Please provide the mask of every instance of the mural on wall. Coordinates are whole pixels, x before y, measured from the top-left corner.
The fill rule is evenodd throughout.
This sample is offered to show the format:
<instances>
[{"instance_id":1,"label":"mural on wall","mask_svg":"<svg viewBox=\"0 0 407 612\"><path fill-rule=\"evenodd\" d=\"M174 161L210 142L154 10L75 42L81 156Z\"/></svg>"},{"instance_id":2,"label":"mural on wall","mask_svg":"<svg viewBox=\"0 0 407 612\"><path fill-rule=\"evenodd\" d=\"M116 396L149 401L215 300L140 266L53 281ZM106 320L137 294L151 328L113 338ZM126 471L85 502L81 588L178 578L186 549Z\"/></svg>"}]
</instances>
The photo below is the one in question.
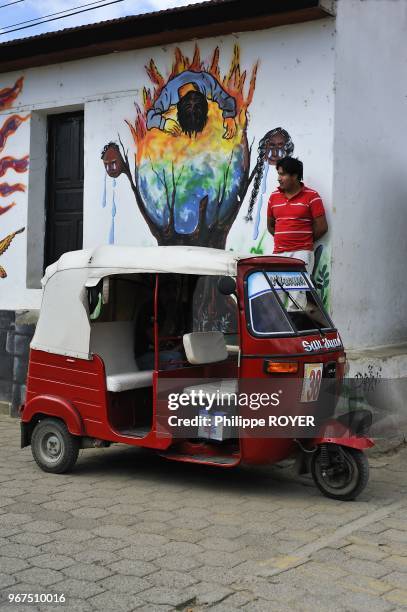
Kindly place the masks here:
<instances>
[{"instance_id":1,"label":"mural on wall","mask_svg":"<svg viewBox=\"0 0 407 612\"><path fill-rule=\"evenodd\" d=\"M228 233L238 213L249 186L250 153L247 137L248 109L255 90L257 63L252 67L249 77L246 70L241 71L239 46L235 45L228 74L222 75L219 66L219 48L216 47L210 59L202 61L197 44L191 61L177 47L171 72L164 78L152 58L145 70L154 88L143 87L143 105L136 104L136 118L134 122L126 121L132 135L135 147L134 164L130 162L128 154L119 138L120 145L110 142L103 148L102 157L107 174L115 181L123 173L129 181L138 207L152 234L160 245L173 244L196 245L225 248ZM114 232L114 217L116 213L116 202L112 203L112 227L109 240Z\"/></svg>"},{"instance_id":2,"label":"mural on wall","mask_svg":"<svg viewBox=\"0 0 407 612\"><path fill-rule=\"evenodd\" d=\"M294 144L288 132L280 126L269 131L260 139L258 147L258 153L256 164L250 177L250 183L253 179L253 186L250 198L248 210L245 221L253 221L253 210L257 200L257 207L254 221L253 236L253 240L257 240L259 235L259 230L262 212L264 203L267 202L270 194L267 182L269 167L273 166L275 167L278 160L286 156L292 156L294 149ZM258 254L264 254L264 242L268 232L265 228L257 245L251 248L251 253Z\"/></svg>"},{"instance_id":3,"label":"mural on wall","mask_svg":"<svg viewBox=\"0 0 407 612\"><path fill-rule=\"evenodd\" d=\"M247 139L248 111L255 92L258 61L251 67L250 74L240 68L240 47L235 44L229 70L221 75L219 46L215 48L210 58L202 60L199 48L196 44L191 61L179 48L175 49L172 67L167 70L150 59L145 69L152 86L144 86L142 104L135 102L136 116L134 121L125 120L134 141L134 150L129 153L125 148L119 135L118 142L109 141L104 147L101 155L105 169L102 207L111 209L111 222L108 237L109 244L115 244L115 219L117 212L116 188L120 175L125 176L129 182L137 205L151 233L160 245L199 245L224 249L229 232L252 183L246 221L253 221L251 254L265 254L269 234L264 225L267 202L272 189L270 169L280 158L293 155L294 143L288 131L280 126L267 131L258 142L256 163L250 172L251 147ZM329 307L329 278L330 264L328 251L320 245L317 249L313 277L325 306ZM107 202L106 182L112 180L111 202Z\"/></svg>"},{"instance_id":4,"label":"mural on wall","mask_svg":"<svg viewBox=\"0 0 407 612\"><path fill-rule=\"evenodd\" d=\"M5 118L0 128L0 155L4 152L9 138L13 136L23 122L24 122L31 116L20 117L22 116L14 114ZM18 173L25 173L28 168L28 155L18 159L17 158L7 155L0 158L0 177L2 177L11 169ZM21 92L23 87L24 77L20 77L12 87L7 87L0 90L0 112L7 109L11 108L13 103ZM13 194L20 192L25 192L26 186L21 183L10 184L6 182L0 183L0 198L6 198ZM23 227L9 234L0 240L0 256L8 249L16 235L22 233L25 228ZM0 206L0 216L14 208L17 203L13 201ZM6 270L0 264L0 278L7 278Z\"/></svg>"}]
</instances>

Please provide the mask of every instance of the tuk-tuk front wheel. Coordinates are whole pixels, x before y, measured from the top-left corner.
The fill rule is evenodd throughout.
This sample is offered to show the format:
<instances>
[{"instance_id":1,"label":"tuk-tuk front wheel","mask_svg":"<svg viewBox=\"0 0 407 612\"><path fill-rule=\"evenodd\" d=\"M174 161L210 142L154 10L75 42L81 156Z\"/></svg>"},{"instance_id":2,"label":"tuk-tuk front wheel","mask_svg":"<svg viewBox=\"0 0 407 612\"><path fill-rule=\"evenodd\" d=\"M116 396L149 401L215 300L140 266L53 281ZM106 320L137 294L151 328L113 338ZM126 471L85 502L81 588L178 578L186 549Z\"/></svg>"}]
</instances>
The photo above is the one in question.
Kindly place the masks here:
<instances>
[{"instance_id":1,"label":"tuk-tuk front wheel","mask_svg":"<svg viewBox=\"0 0 407 612\"><path fill-rule=\"evenodd\" d=\"M54 473L64 473L70 471L75 464L78 456L79 448L79 443L78 439L71 435L66 426L62 421L51 418L47 418L37 423L33 431L31 441L31 446L33 457L40 468L44 471Z\"/></svg>"},{"instance_id":2,"label":"tuk-tuk front wheel","mask_svg":"<svg viewBox=\"0 0 407 612\"><path fill-rule=\"evenodd\" d=\"M361 451L357 449L347 447L343 447L335 444L324 444L319 447L312 457L311 462L311 470L314 481L319 490L326 496L333 499L347 501L355 499L363 490L367 484L369 477L369 467L366 455Z\"/></svg>"}]
</instances>

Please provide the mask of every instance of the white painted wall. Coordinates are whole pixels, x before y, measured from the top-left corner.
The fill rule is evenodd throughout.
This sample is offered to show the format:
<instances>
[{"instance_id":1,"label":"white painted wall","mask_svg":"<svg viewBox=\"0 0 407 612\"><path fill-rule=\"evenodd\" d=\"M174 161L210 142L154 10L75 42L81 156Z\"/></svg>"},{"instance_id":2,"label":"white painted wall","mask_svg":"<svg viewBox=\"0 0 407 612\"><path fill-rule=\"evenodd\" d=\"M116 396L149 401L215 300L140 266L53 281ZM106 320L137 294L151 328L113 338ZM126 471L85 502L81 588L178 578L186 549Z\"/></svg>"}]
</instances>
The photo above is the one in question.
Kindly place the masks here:
<instances>
[{"instance_id":1,"label":"white painted wall","mask_svg":"<svg viewBox=\"0 0 407 612\"><path fill-rule=\"evenodd\" d=\"M152 86L144 69L151 57L164 76L170 73L175 45L110 55L46 67L30 69L24 72L26 85L11 112L33 113L33 129L27 124L20 128L13 139L15 148L22 151L31 150L30 190L28 197L21 194L18 207L0 218L3 236L6 220L8 229L31 221L30 244L40 241L43 221L43 183L45 174L43 160L45 118L48 113L62 112L76 108L84 108L85 118L84 248L106 242L111 221L109 202L113 181L107 177L108 206L103 210L101 204L105 171L99 156L103 147L109 140L117 140L119 132L126 147L133 152L134 146L124 119L134 120L135 115L134 102L140 103L143 85ZM288 130L295 144L295 155L303 159L305 166L305 181L321 192L330 218L332 177L333 127L334 21L328 19L321 21L198 41L202 58L210 57L216 45L220 47L220 69L225 74L230 64L234 44L239 43L241 55L241 67L249 72L256 60L260 60L254 99L249 109L248 140L253 143L251 167L255 164L259 139L270 129L280 126ZM40 291L26 287L26 266L27 234L18 237L6 255L0 257L0 263L8 268L9 278L0 281L0 309L35 308L40 306ZM146 245L155 243L138 209L127 179L122 175L117 182L116 243ZM227 247L247 252L253 244L252 227L243 220L247 210L248 196L229 235ZM14 83L21 73L0 74L0 89ZM191 58L195 46L193 42L178 45ZM268 189L275 189L275 169L270 167ZM272 238L266 241L267 252L272 252ZM266 205L262 211L262 227L265 227ZM31 207L27 215L27 205Z\"/></svg>"},{"instance_id":2,"label":"white painted wall","mask_svg":"<svg viewBox=\"0 0 407 612\"><path fill-rule=\"evenodd\" d=\"M407 293L405 287L407 251L406 229L407 225L406 141L407 137L407 4L404 0L343 0L337 4L336 70L333 203L331 224L333 317L340 329L347 347L354 348L399 343L407 339Z\"/></svg>"}]
</instances>

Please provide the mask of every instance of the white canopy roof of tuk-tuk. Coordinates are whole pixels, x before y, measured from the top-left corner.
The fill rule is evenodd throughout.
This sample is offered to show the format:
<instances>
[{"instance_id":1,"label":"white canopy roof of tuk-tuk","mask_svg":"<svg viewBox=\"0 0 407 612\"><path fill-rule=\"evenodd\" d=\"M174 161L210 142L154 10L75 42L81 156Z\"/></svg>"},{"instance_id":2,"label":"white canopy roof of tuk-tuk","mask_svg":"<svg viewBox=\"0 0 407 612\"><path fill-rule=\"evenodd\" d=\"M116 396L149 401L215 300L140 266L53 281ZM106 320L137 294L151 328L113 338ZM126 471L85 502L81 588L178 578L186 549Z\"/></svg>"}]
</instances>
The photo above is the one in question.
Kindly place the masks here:
<instances>
[{"instance_id":1,"label":"white canopy roof of tuk-tuk","mask_svg":"<svg viewBox=\"0 0 407 612\"><path fill-rule=\"evenodd\" d=\"M94 286L104 277L120 274L145 273L174 273L199 275L236 276L238 260L247 256L240 256L231 251L201 247L173 246L144 247L102 246L96 248L65 253L59 260L47 268L42 282L44 290L39 320L31 345L32 348L73 357L89 359L90 331L86 287Z\"/></svg>"},{"instance_id":2,"label":"white canopy roof of tuk-tuk","mask_svg":"<svg viewBox=\"0 0 407 612\"><path fill-rule=\"evenodd\" d=\"M138 247L114 246L110 245L89 249L65 253L59 260L47 268L42 282L44 287L51 277L57 273L66 270L87 269L87 287L97 283L99 279L112 274L147 273L172 273L202 275L236 276L237 262L244 257L232 251L202 247L173 246Z\"/></svg>"}]
</instances>

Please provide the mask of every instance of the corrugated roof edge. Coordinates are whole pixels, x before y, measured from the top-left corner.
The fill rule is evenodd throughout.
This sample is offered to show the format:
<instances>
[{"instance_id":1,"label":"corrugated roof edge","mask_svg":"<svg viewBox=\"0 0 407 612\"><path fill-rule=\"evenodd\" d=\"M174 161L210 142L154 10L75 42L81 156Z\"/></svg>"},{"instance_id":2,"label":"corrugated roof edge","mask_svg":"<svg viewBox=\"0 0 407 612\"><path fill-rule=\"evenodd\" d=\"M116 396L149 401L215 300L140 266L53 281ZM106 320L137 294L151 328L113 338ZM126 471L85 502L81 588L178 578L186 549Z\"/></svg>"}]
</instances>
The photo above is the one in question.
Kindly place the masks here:
<instances>
[{"instance_id":1,"label":"corrugated roof edge","mask_svg":"<svg viewBox=\"0 0 407 612\"><path fill-rule=\"evenodd\" d=\"M0 48L2 48L16 44L43 39L55 37L63 33L78 32L76 31L98 28L102 28L107 25L124 23L125 22L159 16L166 14L181 13L187 10L194 9L198 9L205 5L216 5L229 3L235 0L204 0L203 2L184 5L180 7L171 8L158 11L148 12L136 14L108 20L105 20L68 28L63 28L59 30L55 30L41 34L9 40L2 43L0 41Z\"/></svg>"},{"instance_id":2,"label":"corrugated roof edge","mask_svg":"<svg viewBox=\"0 0 407 612\"><path fill-rule=\"evenodd\" d=\"M327 0L273 0L267 3L262 0L208 0L208 1L176 8L130 16L56 31L21 39L0 43L0 73L22 70L32 67L49 65L112 53L182 42L187 40L219 36L235 32L254 31L284 25L326 18L332 14L324 5Z\"/></svg>"}]
</instances>

